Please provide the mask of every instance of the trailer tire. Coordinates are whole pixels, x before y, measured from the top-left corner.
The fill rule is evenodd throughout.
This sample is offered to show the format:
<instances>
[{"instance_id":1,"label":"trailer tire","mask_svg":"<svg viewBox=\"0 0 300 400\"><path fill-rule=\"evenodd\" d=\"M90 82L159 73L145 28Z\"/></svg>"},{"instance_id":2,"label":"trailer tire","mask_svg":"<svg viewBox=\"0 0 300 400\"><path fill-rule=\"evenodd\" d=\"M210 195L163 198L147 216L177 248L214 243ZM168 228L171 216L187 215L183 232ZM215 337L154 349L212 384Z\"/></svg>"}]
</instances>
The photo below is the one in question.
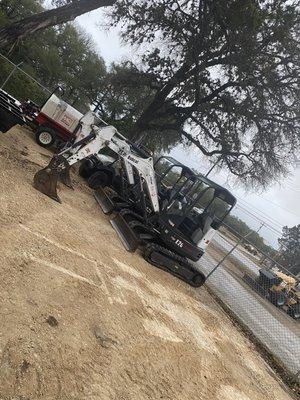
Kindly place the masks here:
<instances>
[{"instance_id":1,"label":"trailer tire","mask_svg":"<svg viewBox=\"0 0 300 400\"><path fill-rule=\"evenodd\" d=\"M48 127L44 126L41 126L37 128L35 135L35 139L38 144L42 147L46 148L50 148L54 143L56 139L56 135L54 130Z\"/></svg>"}]
</instances>

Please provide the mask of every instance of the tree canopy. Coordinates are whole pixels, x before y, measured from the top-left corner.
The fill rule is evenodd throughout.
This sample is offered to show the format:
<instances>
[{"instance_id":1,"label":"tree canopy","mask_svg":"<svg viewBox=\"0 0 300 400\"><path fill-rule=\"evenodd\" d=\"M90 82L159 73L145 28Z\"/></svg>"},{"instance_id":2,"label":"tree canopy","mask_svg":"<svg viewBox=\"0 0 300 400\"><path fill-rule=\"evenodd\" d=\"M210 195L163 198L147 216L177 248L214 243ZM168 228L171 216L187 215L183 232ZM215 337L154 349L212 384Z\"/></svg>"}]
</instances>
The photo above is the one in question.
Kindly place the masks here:
<instances>
[{"instance_id":1,"label":"tree canopy","mask_svg":"<svg viewBox=\"0 0 300 400\"><path fill-rule=\"evenodd\" d=\"M98 91L97 97L98 107L98 111L101 117L108 122L114 123L120 129L127 130L131 130L135 122L142 112L145 106L149 101L153 94L153 90L148 85L148 78L146 75L146 82L144 77L132 62L128 61L124 61L119 64L115 63L112 64L106 76L106 80L103 90Z\"/></svg>"},{"instance_id":2,"label":"tree canopy","mask_svg":"<svg viewBox=\"0 0 300 400\"><path fill-rule=\"evenodd\" d=\"M280 252L280 257L283 263L289 271L295 274L295 275L300 273L300 224L290 228L286 226L283 228L282 237L278 240Z\"/></svg>"},{"instance_id":3,"label":"tree canopy","mask_svg":"<svg viewBox=\"0 0 300 400\"><path fill-rule=\"evenodd\" d=\"M15 62L23 62L22 68L39 79L50 88L62 82L68 90L66 100L81 108L97 100L101 116L117 126L132 137L138 137L148 133L146 143L154 149L167 149L182 141L188 145L192 143L214 162L217 158L232 173L248 186L266 186L286 173L294 160L300 144L299 112L299 1L281 0L268 1L264 0L152 0L118 0L110 13L111 24L121 26L121 35L124 41L139 47L139 57L134 65L132 61L114 65L107 71L104 62L95 51L90 39L71 24L63 24L40 31L35 37L29 36L23 41L15 41L13 49L9 46L5 48ZM18 21L30 20L32 16L45 14L40 0L3 0L0 4L0 25L8 27ZM17 73L7 86L7 91L13 86L13 94L34 98L40 97L35 89L34 96L29 94L32 83ZM100 4L100 0L53 0L52 4L61 11L63 7L81 7L83 3L95 6ZM5 74L10 69L1 62L0 67Z\"/></svg>"},{"instance_id":4,"label":"tree canopy","mask_svg":"<svg viewBox=\"0 0 300 400\"><path fill-rule=\"evenodd\" d=\"M71 24L65 24L55 28L48 28L34 37L30 37L23 43L19 43L10 54L9 59L18 64L22 61L22 69L31 75L51 91L59 84L65 88L65 99L82 111L86 110L91 103L97 98L99 90L103 87L107 73L104 61L94 49L94 45L90 37ZM48 95L21 72L15 72L4 89L22 101L29 98L39 103L43 102ZM0 23L8 23L13 20L34 14L43 10L38 0L28 0L16 1L8 0L0 3ZM1 84L5 79L13 67L0 58L0 68Z\"/></svg>"},{"instance_id":5,"label":"tree canopy","mask_svg":"<svg viewBox=\"0 0 300 400\"><path fill-rule=\"evenodd\" d=\"M299 2L286 0L261 1L253 0L154 0L150 2L143 0L119 0L110 13L112 25L122 25L122 40L135 46L139 45L142 53L140 59L143 72L148 73L156 84L156 92L139 117L134 127L136 132L145 131L162 135L171 131L195 144L204 154L213 158L221 155L223 163L232 173L249 185L267 186L270 182L286 173L300 145L299 71Z\"/></svg>"}]
</instances>

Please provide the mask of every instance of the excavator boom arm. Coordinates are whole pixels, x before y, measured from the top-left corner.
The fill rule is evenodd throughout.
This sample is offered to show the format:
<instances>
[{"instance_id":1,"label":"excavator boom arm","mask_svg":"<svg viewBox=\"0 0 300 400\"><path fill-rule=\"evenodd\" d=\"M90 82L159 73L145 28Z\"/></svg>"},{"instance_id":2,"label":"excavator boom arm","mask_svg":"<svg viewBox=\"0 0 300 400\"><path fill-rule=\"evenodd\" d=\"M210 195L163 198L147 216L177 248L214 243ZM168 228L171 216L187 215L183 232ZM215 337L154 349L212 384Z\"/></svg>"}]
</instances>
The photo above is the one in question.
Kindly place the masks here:
<instances>
[{"instance_id":1,"label":"excavator boom arm","mask_svg":"<svg viewBox=\"0 0 300 400\"><path fill-rule=\"evenodd\" d=\"M69 168L76 163L98 153L103 149L108 147L124 160L125 169L128 178L129 184L133 185L135 183L134 178L134 168L138 171L139 175L146 183L153 208L155 212L159 211L158 193L156 183L154 167L152 158L142 158L134 153L130 145L117 131L113 126L98 127L93 125L94 119L93 113L89 112L81 119L74 143L58 154L54 155L48 166L35 174L34 181L35 188L55 200L60 202L57 192L57 182L59 177L67 186L71 186L69 175Z\"/></svg>"}]
</instances>

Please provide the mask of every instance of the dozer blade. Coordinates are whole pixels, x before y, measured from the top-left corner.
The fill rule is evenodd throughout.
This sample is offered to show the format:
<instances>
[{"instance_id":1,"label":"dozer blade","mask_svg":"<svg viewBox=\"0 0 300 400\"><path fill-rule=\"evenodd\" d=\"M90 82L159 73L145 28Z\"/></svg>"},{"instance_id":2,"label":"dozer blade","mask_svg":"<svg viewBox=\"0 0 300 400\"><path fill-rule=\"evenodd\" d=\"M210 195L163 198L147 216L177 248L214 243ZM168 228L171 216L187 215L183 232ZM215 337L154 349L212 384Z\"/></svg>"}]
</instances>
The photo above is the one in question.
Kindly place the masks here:
<instances>
[{"instance_id":1,"label":"dozer blade","mask_svg":"<svg viewBox=\"0 0 300 400\"><path fill-rule=\"evenodd\" d=\"M57 193L58 172L48 167L45 168L37 172L34 177L34 187L41 192L56 201L60 203L61 203L61 201Z\"/></svg>"},{"instance_id":2,"label":"dozer blade","mask_svg":"<svg viewBox=\"0 0 300 400\"><path fill-rule=\"evenodd\" d=\"M70 188L71 189L75 190L74 189L72 185L70 174L70 168L69 166L63 170L59 175L59 178L63 184Z\"/></svg>"},{"instance_id":3,"label":"dozer blade","mask_svg":"<svg viewBox=\"0 0 300 400\"><path fill-rule=\"evenodd\" d=\"M139 241L132 229L129 226L123 217L119 214L118 214L112 219L110 220L111 224L117 233L120 239L127 251L131 252L135 252L139 246Z\"/></svg>"},{"instance_id":4,"label":"dozer blade","mask_svg":"<svg viewBox=\"0 0 300 400\"><path fill-rule=\"evenodd\" d=\"M98 188L94 193L94 196L96 200L100 206L104 214L111 214L114 210L115 207L113 202L112 201L102 188Z\"/></svg>"}]
</instances>

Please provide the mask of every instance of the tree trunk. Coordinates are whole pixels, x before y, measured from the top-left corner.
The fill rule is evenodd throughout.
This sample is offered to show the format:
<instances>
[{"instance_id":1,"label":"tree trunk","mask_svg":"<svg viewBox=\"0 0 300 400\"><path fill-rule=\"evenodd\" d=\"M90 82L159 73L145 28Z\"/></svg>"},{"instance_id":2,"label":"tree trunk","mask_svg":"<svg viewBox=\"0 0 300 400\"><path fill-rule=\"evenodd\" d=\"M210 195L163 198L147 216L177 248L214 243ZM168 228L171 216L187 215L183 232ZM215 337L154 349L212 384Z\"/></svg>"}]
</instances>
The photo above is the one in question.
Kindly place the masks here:
<instances>
[{"instance_id":1,"label":"tree trunk","mask_svg":"<svg viewBox=\"0 0 300 400\"><path fill-rule=\"evenodd\" d=\"M6 47L8 45L20 40L29 35L52 26L72 21L77 17L83 14L101 7L112 6L117 0L78 0L67 5L29 16L19 21L11 23L12 24L0 28L0 48Z\"/></svg>"},{"instance_id":2,"label":"tree trunk","mask_svg":"<svg viewBox=\"0 0 300 400\"><path fill-rule=\"evenodd\" d=\"M192 62L186 62L178 69L164 86L159 90L157 92L152 101L143 112L134 125L132 131L135 139L138 140L139 136L149 127L149 123L157 116L157 112L165 106L167 98L176 85L184 80L187 72L189 71L192 66Z\"/></svg>"}]
</instances>

